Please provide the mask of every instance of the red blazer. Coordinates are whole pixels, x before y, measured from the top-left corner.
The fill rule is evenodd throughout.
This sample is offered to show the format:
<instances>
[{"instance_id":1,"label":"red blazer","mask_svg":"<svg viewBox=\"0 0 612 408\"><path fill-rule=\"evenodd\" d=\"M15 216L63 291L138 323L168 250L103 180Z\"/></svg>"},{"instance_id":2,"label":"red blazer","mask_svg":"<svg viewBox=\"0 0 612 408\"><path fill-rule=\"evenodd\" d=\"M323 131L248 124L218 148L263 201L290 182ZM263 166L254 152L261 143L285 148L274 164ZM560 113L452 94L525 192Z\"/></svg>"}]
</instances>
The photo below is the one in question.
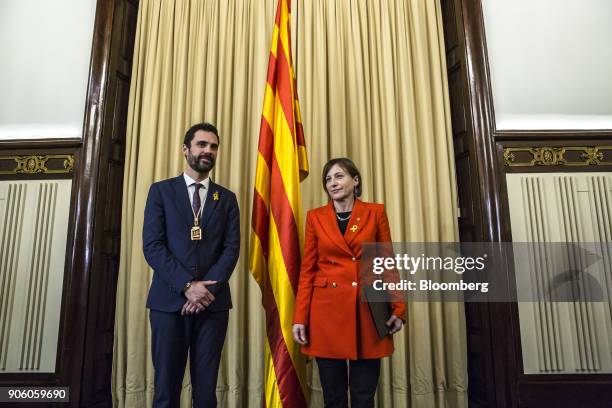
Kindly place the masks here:
<instances>
[{"instance_id":1,"label":"red blazer","mask_svg":"<svg viewBox=\"0 0 612 408\"><path fill-rule=\"evenodd\" d=\"M304 251L294 314L294 323L306 324L308 343L300 348L304 354L320 357L346 359L371 358L379 358L391 355L394 350L392 337L389 335L382 339L378 335L367 303L360 301L359 274L359 261L361 257L361 244L368 242L391 242L390 228L383 204L366 203L356 200L345 234L342 236L338 227L333 203L307 212ZM405 302L393 302L391 312L405 321Z\"/></svg>"}]
</instances>

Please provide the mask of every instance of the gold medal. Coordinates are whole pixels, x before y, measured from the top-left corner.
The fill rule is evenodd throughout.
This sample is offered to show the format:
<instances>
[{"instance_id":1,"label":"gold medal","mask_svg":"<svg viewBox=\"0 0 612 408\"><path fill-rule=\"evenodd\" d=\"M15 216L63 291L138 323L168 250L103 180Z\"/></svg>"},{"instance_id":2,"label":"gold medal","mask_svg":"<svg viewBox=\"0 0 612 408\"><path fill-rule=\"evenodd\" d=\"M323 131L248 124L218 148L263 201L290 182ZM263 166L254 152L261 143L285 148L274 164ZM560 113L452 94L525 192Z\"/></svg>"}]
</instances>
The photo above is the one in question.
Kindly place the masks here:
<instances>
[{"instance_id":1,"label":"gold medal","mask_svg":"<svg viewBox=\"0 0 612 408\"><path fill-rule=\"evenodd\" d=\"M191 240L195 241L196 240L201 240L201 228L198 226L193 226L191 229Z\"/></svg>"},{"instance_id":2,"label":"gold medal","mask_svg":"<svg viewBox=\"0 0 612 408\"><path fill-rule=\"evenodd\" d=\"M197 240L201 240L202 235L200 226L199 225L199 221L197 216L195 216L194 219L194 225L191 229L191 240L193 241Z\"/></svg>"}]
</instances>

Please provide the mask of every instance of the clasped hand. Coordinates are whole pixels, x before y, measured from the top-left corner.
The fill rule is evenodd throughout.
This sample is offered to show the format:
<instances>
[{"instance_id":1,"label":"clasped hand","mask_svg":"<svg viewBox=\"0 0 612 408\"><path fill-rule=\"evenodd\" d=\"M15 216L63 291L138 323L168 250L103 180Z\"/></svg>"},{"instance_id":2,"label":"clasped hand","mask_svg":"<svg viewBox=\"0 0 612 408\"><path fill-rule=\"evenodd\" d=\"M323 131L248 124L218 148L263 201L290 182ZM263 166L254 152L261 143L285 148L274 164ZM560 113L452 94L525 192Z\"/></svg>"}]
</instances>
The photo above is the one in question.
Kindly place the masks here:
<instances>
[{"instance_id":1,"label":"clasped hand","mask_svg":"<svg viewBox=\"0 0 612 408\"><path fill-rule=\"evenodd\" d=\"M216 281L193 281L189 288L184 292L187 299L181 311L181 315L192 314L196 314L205 310L215 299L214 295L208 290L207 286L217 283Z\"/></svg>"}]
</instances>

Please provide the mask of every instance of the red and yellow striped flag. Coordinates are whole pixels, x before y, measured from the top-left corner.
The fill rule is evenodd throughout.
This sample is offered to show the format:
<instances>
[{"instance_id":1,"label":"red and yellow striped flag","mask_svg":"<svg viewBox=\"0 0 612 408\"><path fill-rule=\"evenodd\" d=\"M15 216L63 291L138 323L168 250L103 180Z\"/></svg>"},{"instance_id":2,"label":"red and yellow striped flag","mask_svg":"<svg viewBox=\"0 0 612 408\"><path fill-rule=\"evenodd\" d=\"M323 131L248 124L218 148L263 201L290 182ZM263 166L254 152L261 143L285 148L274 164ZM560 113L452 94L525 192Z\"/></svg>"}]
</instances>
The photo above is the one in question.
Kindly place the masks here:
<instances>
[{"instance_id":1,"label":"red and yellow striped flag","mask_svg":"<svg viewBox=\"0 0 612 408\"><path fill-rule=\"evenodd\" d=\"M266 316L267 340L265 350L265 406L271 408L282 407L301 408L307 405L305 361L292 337L291 328L301 260L302 232L300 183L308 174L308 165L291 55L290 34L290 0L279 0L272 39L260 132L252 215L252 226L250 256L250 269L262 292L262 301Z\"/></svg>"}]
</instances>

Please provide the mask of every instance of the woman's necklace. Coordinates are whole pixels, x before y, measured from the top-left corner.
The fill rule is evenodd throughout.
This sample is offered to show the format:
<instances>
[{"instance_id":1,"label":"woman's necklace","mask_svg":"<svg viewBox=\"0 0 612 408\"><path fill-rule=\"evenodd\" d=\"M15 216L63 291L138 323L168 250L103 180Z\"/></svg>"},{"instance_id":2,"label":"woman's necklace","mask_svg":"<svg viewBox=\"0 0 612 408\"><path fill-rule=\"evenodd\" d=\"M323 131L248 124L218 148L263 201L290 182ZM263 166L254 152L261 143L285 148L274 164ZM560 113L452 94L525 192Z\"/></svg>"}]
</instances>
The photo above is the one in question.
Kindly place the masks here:
<instances>
[{"instance_id":1,"label":"woman's necklace","mask_svg":"<svg viewBox=\"0 0 612 408\"><path fill-rule=\"evenodd\" d=\"M344 218L339 216L337 212L336 215L336 216L338 220L342 221L346 221L350 219L351 215L350 211L349 214L349 215Z\"/></svg>"}]
</instances>

